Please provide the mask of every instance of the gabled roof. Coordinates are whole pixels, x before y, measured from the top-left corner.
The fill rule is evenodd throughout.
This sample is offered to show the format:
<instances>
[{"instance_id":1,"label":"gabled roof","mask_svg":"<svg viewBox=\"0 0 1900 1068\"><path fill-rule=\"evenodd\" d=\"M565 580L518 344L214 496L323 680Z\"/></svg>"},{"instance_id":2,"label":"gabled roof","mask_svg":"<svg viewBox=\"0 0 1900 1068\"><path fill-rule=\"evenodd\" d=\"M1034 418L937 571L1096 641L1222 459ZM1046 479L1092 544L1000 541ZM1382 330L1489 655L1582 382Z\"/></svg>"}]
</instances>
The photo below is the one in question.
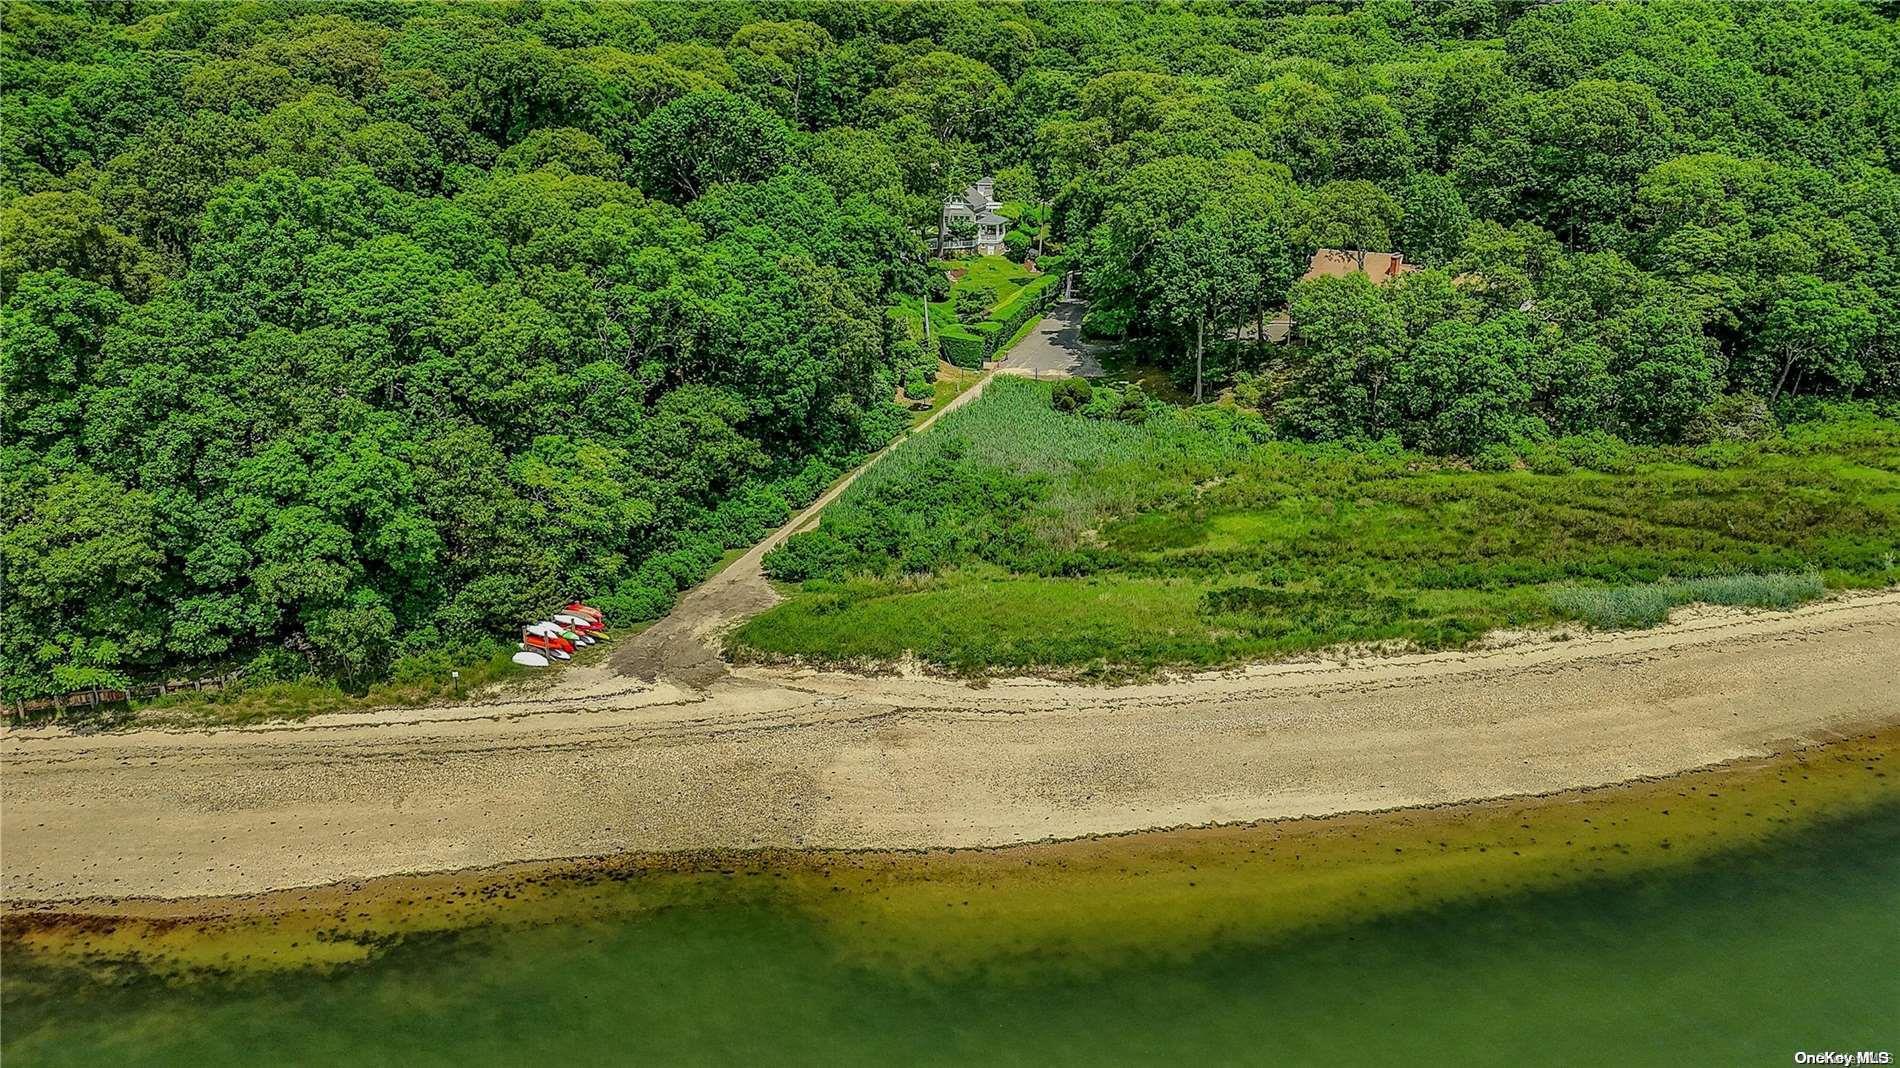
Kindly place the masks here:
<instances>
[{"instance_id":1,"label":"gabled roof","mask_svg":"<svg viewBox=\"0 0 1900 1068\"><path fill-rule=\"evenodd\" d=\"M976 212L986 212L1000 203L989 194L993 186L993 179L986 176L976 184L969 187L962 192L946 199L946 204L959 200L968 205Z\"/></svg>"}]
</instances>

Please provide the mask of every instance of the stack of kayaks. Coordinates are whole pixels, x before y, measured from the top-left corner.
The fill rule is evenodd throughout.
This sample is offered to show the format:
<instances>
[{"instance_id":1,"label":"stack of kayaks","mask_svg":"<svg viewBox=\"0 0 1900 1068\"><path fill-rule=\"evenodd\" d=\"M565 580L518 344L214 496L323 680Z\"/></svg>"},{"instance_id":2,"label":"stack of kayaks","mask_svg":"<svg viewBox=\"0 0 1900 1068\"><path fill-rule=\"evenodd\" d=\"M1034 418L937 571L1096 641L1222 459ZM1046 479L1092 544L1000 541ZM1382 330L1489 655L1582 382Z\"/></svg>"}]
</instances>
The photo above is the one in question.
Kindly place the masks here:
<instances>
[{"instance_id":1,"label":"stack of kayaks","mask_svg":"<svg viewBox=\"0 0 1900 1068\"><path fill-rule=\"evenodd\" d=\"M570 660L577 648L593 644L605 635L604 615L596 608L577 602L571 602L547 619L525 626L522 631L520 649L512 658L514 663L532 667L546 667L555 662Z\"/></svg>"}]
</instances>

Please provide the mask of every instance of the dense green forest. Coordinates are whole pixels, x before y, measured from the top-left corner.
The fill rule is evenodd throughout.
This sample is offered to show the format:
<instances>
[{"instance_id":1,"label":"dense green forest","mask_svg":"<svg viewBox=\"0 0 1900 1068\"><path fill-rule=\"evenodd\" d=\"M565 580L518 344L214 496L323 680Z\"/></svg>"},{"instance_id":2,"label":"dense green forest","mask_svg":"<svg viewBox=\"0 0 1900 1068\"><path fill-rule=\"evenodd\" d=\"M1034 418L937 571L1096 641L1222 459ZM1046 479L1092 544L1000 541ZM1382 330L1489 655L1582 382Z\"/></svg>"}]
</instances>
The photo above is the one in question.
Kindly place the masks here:
<instances>
[{"instance_id":1,"label":"dense green forest","mask_svg":"<svg viewBox=\"0 0 1900 1068\"><path fill-rule=\"evenodd\" d=\"M1818 400L1892 398L1900 388L1900 33L1891 4L1535 4L1505 0L1307 4L757 3L26 2L0 7L0 575L0 695L10 699L210 665L249 664L253 676L379 677L403 662L479 653L551 603L583 594L624 622L654 617L732 547L751 541L906 422L892 397L937 364L889 308L945 284L927 259L942 196L990 172L1005 199L1034 205L1090 294L1089 325L1261 412L1272 434L1475 455L1543 438L1601 432L1648 443L1749 434ZM1358 276L1292 284L1319 247L1400 253L1429 269L1380 287ZM1287 304L1302 344L1257 345L1246 328Z\"/></svg>"}]
</instances>

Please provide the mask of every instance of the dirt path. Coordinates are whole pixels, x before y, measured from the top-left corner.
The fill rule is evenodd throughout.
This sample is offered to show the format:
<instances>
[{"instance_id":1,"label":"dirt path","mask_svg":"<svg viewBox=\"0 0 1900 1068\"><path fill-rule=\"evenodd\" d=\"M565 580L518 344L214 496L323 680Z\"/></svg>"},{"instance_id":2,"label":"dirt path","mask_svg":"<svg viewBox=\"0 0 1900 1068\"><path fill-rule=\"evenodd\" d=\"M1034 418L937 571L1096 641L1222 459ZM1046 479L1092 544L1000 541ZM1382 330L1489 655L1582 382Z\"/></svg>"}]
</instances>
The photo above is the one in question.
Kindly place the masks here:
<instances>
[{"instance_id":1,"label":"dirt path","mask_svg":"<svg viewBox=\"0 0 1900 1068\"><path fill-rule=\"evenodd\" d=\"M564 671L551 689L449 707L342 714L257 729L78 736L51 730L0 730L0 901L220 895L533 860L624 852L772 847L903 848L992 845L1162 827L1382 809L1545 792L1660 775L1900 724L1900 589L1846 598L1783 613L1705 610L1653 631L1346 663L1321 659L1114 689L1021 678L975 686L937 678L730 670L717 654L723 630L777 600L759 567L764 555L849 486L855 472L599 666ZM981 382L944 408L944 413L980 394Z\"/></svg>"},{"instance_id":2,"label":"dirt path","mask_svg":"<svg viewBox=\"0 0 1900 1068\"><path fill-rule=\"evenodd\" d=\"M925 431L945 415L977 398L991 379L985 375L908 433L845 475L802 512L713 577L682 595L672 612L616 650L610 664L618 673L650 682L664 679L701 689L728 675L728 666L719 655L724 631L776 604L779 599L762 572L763 557L793 534L813 524L821 511L844 492L868 468L908 436Z\"/></svg>"}]
</instances>

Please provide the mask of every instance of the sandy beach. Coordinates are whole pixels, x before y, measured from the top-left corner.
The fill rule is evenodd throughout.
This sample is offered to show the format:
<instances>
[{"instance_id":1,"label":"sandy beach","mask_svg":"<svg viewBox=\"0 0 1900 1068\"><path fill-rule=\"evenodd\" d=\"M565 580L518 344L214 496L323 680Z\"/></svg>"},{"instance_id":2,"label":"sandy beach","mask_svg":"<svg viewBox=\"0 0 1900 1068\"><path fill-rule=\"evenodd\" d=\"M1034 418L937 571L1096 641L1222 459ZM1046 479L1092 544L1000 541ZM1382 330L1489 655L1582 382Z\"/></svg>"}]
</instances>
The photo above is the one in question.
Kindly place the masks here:
<instances>
[{"instance_id":1,"label":"sandy beach","mask_svg":"<svg viewBox=\"0 0 1900 1068\"><path fill-rule=\"evenodd\" d=\"M869 678L829 673L718 672L698 683L636 680L615 666L570 672L553 691L450 708L332 716L266 728L92 735L13 730L0 737L5 901L240 894L382 876L621 852L713 849L978 847L1147 829L1386 809L1547 792L1657 776L1900 723L1900 592L1886 590L1779 613L1704 610L1652 631L1353 662L1313 661L1110 689L1023 679L976 685L928 677ZM621 649L615 664L669 639L659 626L653 639Z\"/></svg>"}]
</instances>

